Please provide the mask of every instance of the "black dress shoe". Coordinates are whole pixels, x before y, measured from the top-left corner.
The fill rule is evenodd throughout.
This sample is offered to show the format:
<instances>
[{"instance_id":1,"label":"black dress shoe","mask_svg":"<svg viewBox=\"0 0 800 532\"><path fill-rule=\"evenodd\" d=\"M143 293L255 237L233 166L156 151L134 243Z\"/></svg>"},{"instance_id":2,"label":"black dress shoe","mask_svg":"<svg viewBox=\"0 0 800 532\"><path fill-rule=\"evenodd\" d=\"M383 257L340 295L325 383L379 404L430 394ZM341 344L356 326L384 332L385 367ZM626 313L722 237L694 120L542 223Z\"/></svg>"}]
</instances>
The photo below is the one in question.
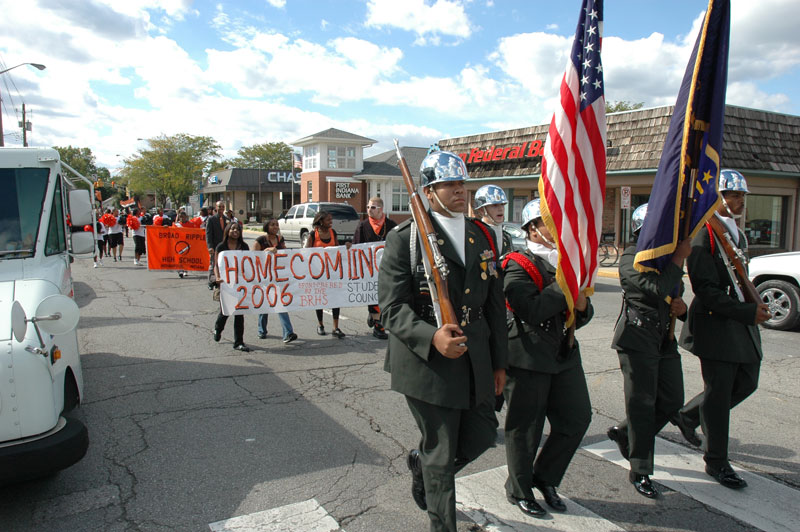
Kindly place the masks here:
<instances>
[{"instance_id":1,"label":"black dress shoe","mask_svg":"<svg viewBox=\"0 0 800 532\"><path fill-rule=\"evenodd\" d=\"M559 512L566 512L566 506L558 494L553 486L541 485L536 485L537 489L541 492L547 505Z\"/></svg>"},{"instance_id":2,"label":"black dress shoe","mask_svg":"<svg viewBox=\"0 0 800 532\"><path fill-rule=\"evenodd\" d=\"M721 467L720 469L716 471L709 466L707 464L705 469L706 473L713 477L721 484L726 487L733 489L741 489L747 486L747 482L734 471L729 465Z\"/></svg>"},{"instance_id":3,"label":"black dress shoe","mask_svg":"<svg viewBox=\"0 0 800 532\"><path fill-rule=\"evenodd\" d=\"M658 490L652 482L648 475L644 475L631 472L629 474L629 479L634 486L637 492L646 497L650 498L654 498L658 497Z\"/></svg>"},{"instance_id":4,"label":"black dress shoe","mask_svg":"<svg viewBox=\"0 0 800 532\"><path fill-rule=\"evenodd\" d=\"M239 345L234 345L234 349L239 351L246 352L250 352L250 349L244 344L237 344Z\"/></svg>"},{"instance_id":5,"label":"black dress shoe","mask_svg":"<svg viewBox=\"0 0 800 532\"><path fill-rule=\"evenodd\" d=\"M692 445L696 447L701 447L702 442L695 429L689 425L687 420L681 412L678 412L673 422L679 429L684 438Z\"/></svg>"},{"instance_id":6,"label":"black dress shoe","mask_svg":"<svg viewBox=\"0 0 800 532\"><path fill-rule=\"evenodd\" d=\"M213 332L213 338L215 342L219 342L221 337L221 331L215 330Z\"/></svg>"},{"instance_id":7,"label":"black dress shoe","mask_svg":"<svg viewBox=\"0 0 800 532\"><path fill-rule=\"evenodd\" d=\"M533 499L518 499L515 497L508 495L507 498L510 503L518 507L524 514L537 518L545 517L547 511Z\"/></svg>"},{"instance_id":8,"label":"black dress shoe","mask_svg":"<svg viewBox=\"0 0 800 532\"><path fill-rule=\"evenodd\" d=\"M266 332L264 333L258 333L258 338L261 339L265 339L267 338L267 334Z\"/></svg>"},{"instance_id":9,"label":"black dress shoe","mask_svg":"<svg viewBox=\"0 0 800 532\"><path fill-rule=\"evenodd\" d=\"M627 431L617 426L614 426L608 429L607 434L608 438L616 443L622 456L627 460L629 459L629 444Z\"/></svg>"},{"instance_id":10,"label":"black dress shoe","mask_svg":"<svg viewBox=\"0 0 800 532\"><path fill-rule=\"evenodd\" d=\"M413 500L421 510L425 511L427 508L424 483L420 456L418 450L415 449L410 451L407 457L407 465L412 474L412 484L411 491Z\"/></svg>"}]
</instances>

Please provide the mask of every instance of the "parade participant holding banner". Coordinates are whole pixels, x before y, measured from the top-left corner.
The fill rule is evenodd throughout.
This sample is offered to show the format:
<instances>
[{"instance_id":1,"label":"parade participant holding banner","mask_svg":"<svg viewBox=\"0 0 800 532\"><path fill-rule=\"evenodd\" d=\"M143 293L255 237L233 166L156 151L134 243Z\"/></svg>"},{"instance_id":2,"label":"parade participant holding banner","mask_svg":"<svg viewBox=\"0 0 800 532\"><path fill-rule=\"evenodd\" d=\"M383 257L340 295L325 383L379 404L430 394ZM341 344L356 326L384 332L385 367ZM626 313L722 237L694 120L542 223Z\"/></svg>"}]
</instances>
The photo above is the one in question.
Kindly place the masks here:
<instances>
[{"instance_id":1,"label":"parade participant holding banner","mask_svg":"<svg viewBox=\"0 0 800 532\"><path fill-rule=\"evenodd\" d=\"M430 212L425 210L402 154L397 146L398 157L412 205L413 219L402 223L388 233L380 267L378 289L382 323L390 334L385 367L391 374L391 388L403 394L421 433L419 449L409 452L407 464L412 474L412 497L417 505L428 512L432 531L456 531L455 474L494 444L498 424L494 410L495 396L503 390L508 352L504 300L496 263L497 247L492 231L481 222L465 218L467 196L464 182L468 177L466 166L457 154L433 150L423 161L421 168L421 184L430 204Z\"/></svg>"},{"instance_id":2,"label":"parade participant holding banner","mask_svg":"<svg viewBox=\"0 0 800 532\"><path fill-rule=\"evenodd\" d=\"M279 224L276 219L271 218L263 225L264 235L257 237L252 250L257 251L263 250L273 254L282 249L286 249L285 239L279 234ZM293 328L287 312L280 312L278 316L282 326L283 332L283 342L287 344L297 339L297 335L293 332ZM258 315L258 335L261 340L267 338L268 313Z\"/></svg>"},{"instance_id":3,"label":"parade participant holding banner","mask_svg":"<svg viewBox=\"0 0 800 532\"><path fill-rule=\"evenodd\" d=\"M630 463L629 479L638 493L649 498L658 497L658 490L649 477L653 474L655 437L669 420L680 427L687 440L698 447L701 443L695 431L685 425L679 412L684 400L684 387L681 361L676 340L670 333L670 317L675 316L685 320L686 306L680 294L683 290L682 278L684 261L691 251L691 239L685 239L676 248L669 263L660 271L639 272L634 266L637 244L627 247L621 257L619 267L620 283L623 290L623 306L616 323L612 347L617 350L624 381L626 419L620 425L608 428L607 436L618 445L621 453ZM647 211L647 203L636 208L632 215L631 232L636 238L644 223ZM678 288L675 296L669 297Z\"/></svg>"},{"instance_id":4,"label":"parade participant holding banner","mask_svg":"<svg viewBox=\"0 0 800 532\"><path fill-rule=\"evenodd\" d=\"M220 253L224 251L235 250L249 250L249 246L244 241L241 229L237 222L229 222L223 232L223 239L216 247L213 264L214 268L215 280L218 284L224 282L220 274L217 258ZM240 314L234 315L234 349L245 352L251 351L243 342L244 324L244 316ZM229 316L224 315L221 308L216 320L213 335L214 341L219 342L223 330Z\"/></svg>"},{"instance_id":5,"label":"parade participant holding banner","mask_svg":"<svg viewBox=\"0 0 800 532\"><path fill-rule=\"evenodd\" d=\"M762 356L762 347L758 325L771 318L768 306L763 303L748 278L742 258L747 250L746 238L735 222L743 213L748 188L744 177L736 170L721 170L718 184L721 201L709 222L693 239L687 268L695 296L690 306L686 323L682 330L680 345L699 357L705 390L684 406L681 413L691 427L701 426L707 439L704 449L705 471L725 487L739 490L748 484L732 469L728 457L730 410L752 394L757 388Z\"/></svg>"},{"instance_id":6,"label":"parade participant holding banner","mask_svg":"<svg viewBox=\"0 0 800 532\"><path fill-rule=\"evenodd\" d=\"M494 229L497 242L502 243L501 256L513 250L511 238L503 229L502 225L505 220L505 208L508 202L507 197L503 189L495 185L484 185L477 190L474 197L474 210L481 220L489 225Z\"/></svg>"},{"instance_id":7,"label":"parade participant holding banner","mask_svg":"<svg viewBox=\"0 0 800 532\"><path fill-rule=\"evenodd\" d=\"M325 211L320 211L316 214L312 224L313 229L309 234L304 246L305 248L320 247L330 247L339 246L335 230L332 229L332 215ZM340 339L346 337L339 327L339 320L340 308L332 308L333 318L333 328L332 335ZM315 309L316 315L318 322L317 335L326 335L323 323L323 309Z\"/></svg>"},{"instance_id":8,"label":"parade participant holding banner","mask_svg":"<svg viewBox=\"0 0 800 532\"><path fill-rule=\"evenodd\" d=\"M353 240L353 244L384 241L388 232L397 225L394 221L388 218L384 212L384 203L381 197L376 196L369 199L367 210L368 217L364 220L360 221L355 230ZM373 336L380 339L387 339L388 336L380 322L380 309L378 305L370 305L367 307L368 313L368 326L373 328Z\"/></svg>"},{"instance_id":9,"label":"parade participant holding banner","mask_svg":"<svg viewBox=\"0 0 800 532\"><path fill-rule=\"evenodd\" d=\"M505 487L508 500L526 514L535 517L543 517L547 512L535 501L533 487L538 488L551 508L562 513L567 508L556 491L590 423L591 405L577 340L569 346L565 329L567 300L555 278L556 272L550 248L535 241L552 239L540 213L540 203L537 198L526 205L522 213L522 227L528 236L528 248L523 252L510 252L503 260L505 294L507 303L513 312L513 320L509 333L509 365L504 393L508 407L505 426L506 450L509 475ZM592 319L593 309L587 297L581 291L575 303L576 327L581 327ZM537 456L545 421L550 423L550 432Z\"/></svg>"},{"instance_id":10,"label":"parade participant holding banner","mask_svg":"<svg viewBox=\"0 0 800 532\"><path fill-rule=\"evenodd\" d=\"M228 221L224 214L225 204L221 200L216 203L216 214L208 218L206 222L205 232L208 250L210 258L208 286L211 291L215 288L215 275L214 271L216 267L215 252L216 248L223 239L223 233Z\"/></svg>"}]
</instances>

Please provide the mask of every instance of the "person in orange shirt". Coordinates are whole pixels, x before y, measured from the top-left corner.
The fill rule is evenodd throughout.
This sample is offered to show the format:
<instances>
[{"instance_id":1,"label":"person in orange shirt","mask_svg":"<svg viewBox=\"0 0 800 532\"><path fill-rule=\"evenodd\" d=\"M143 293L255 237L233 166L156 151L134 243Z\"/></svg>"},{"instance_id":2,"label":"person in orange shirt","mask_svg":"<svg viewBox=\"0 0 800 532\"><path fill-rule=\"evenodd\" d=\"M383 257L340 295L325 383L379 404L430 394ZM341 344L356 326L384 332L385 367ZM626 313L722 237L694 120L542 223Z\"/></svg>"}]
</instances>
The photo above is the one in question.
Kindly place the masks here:
<instances>
[{"instance_id":1,"label":"person in orange shirt","mask_svg":"<svg viewBox=\"0 0 800 532\"><path fill-rule=\"evenodd\" d=\"M332 214L322 210L316 214L312 223L313 229L309 234L304 246L305 248L320 247L332 247L340 245L337 238L335 230L332 229ZM332 335L340 339L346 337L339 327L339 320L340 308L333 308L333 328ZM323 309L315 309L318 322L317 335L326 335L323 323Z\"/></svg>"},{"instance_id":2,"label":"person in orange shirt","mask_svg":"<svg viewBox=\"0 0 800 532\"><path fill-rule=\"evenodd\" d=\"M384 203L382 198L376 196L369 199L367 210L368 217L360 221L354 232L353 244L384 241L388 232L398 224L387 217L384 212ZM380 310L379 305L368 305L368 326L373 327L373 336L380 339L387 339L388 336L379 320Z\"/></svg>"}]
</instances>

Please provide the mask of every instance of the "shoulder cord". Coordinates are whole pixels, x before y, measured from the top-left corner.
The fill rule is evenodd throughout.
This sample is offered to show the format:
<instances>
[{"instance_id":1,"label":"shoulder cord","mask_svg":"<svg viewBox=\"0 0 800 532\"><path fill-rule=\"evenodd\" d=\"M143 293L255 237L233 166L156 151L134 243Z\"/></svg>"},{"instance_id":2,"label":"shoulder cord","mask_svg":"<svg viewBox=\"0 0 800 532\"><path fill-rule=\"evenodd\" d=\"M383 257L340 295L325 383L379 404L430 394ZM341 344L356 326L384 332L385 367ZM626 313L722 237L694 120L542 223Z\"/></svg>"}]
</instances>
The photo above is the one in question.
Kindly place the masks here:
<instances>
[{"instance_id":1,"label":"shoulder cord","mask_svg":"<svg viewBox=\"0 0 800 532\"><path fill-rule=\"evenodd\" d=\"M482 231L486 238L491 248L493 255L493 260L497 260L498 255L496 246L494 240L491 236L489 229L485 223L477 219L472 219L476 226Z\"/></svg>"},{"instance_id":2,"label":"shoulder cord","mask_svg":"<svg viewBox=\"0 0 800 532\"><path fill-rule=\"evenodd\" d=\"M410 259L410 265L411 271L412 277L416 271L417 261L417 230L415 222L412 221L410 225L410 239L409 243Z\"/></svg>"},{"instance_id":3,"label":"shoulder cord","mask_svg":"<svg viewBox=\"0 0 800 532\"><path fill-rule=\"evenodd\" d=\"M512 252L507 254L502 262L502 268L505 270L509 261L511 260L517 263L525 270L541 292L543 288L543 279L538 269L533 262L520 252ZM506 298L506 307L513 312L513 311Z\"/></svg>"}]
</instances>

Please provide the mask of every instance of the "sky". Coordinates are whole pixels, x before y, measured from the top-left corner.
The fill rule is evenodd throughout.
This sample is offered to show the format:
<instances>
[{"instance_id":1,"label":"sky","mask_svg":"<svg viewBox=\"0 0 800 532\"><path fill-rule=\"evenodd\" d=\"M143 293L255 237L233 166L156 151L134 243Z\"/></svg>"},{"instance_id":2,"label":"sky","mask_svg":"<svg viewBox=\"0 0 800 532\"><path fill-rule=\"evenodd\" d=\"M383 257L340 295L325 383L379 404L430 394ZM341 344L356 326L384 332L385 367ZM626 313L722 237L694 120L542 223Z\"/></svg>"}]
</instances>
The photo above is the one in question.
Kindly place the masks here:
<instances>
[{"instance_id":1,"label":"sky","mask_svg":"<svg viewBox=\"0 0 800 532\"><path fill-rule=\"evenodd\" d=\"M440 139L549 123L582 5L579 0L101 0L0 0L0 70L25 62L45 64L43 72L26 65L0 76L0 90L6 146L21 145L21 105L25 102L32 128L28 145L90 147L100 164L116 172L124 159L147 147L142 139L179 133L211 136L221 145L223 157L233 157L239 147L264 142L291 142L332 127L377 140L365 157L392 149L392 138L399 138L402 146L428 146ZM606 101L642 102L645 107L673 105L708 2L700 0L609 0L605 6L602 55ZM733 0L727 103L800 116L800 0Z\"/></svg>"}]
</instances>

